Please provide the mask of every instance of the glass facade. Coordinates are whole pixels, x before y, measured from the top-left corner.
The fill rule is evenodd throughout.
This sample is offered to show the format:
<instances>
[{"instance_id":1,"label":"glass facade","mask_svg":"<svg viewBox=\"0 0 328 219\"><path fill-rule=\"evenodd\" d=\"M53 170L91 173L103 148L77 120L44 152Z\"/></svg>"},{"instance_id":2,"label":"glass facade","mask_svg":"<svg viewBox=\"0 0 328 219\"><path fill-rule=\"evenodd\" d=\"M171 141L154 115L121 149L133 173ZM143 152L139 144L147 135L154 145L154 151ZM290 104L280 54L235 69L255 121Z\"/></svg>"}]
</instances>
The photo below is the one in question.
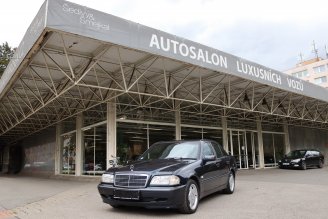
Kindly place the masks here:
<instances>
[{"instance_id":1,"label":"glass facade","mask_svg":"<svg viewBox=\"0 0 328 219\"><path fill-rule=\"evenodd\" d=\"M75 168L76 148L76 133L74 132L69 134L64 134L62 137L62 173L65 174L75 174Z\"/></svg>"},{"instance_id":2,"label":"glass facade","mask_svg":"<svg viewBox=\"0 0 328 219\"><path fill-rule=\"evenodd\" d=\"M264 159L264 163L265 167L275 167L278 165L278 161L284 156L284 136L283 134L269 133L263 133L263 141Z\"/></svg>"},{"instance_id":3,"label":"glass facade","mask_svg":"<svg viewBox=\"0 0 328 219\"><path fill-rule=\"evenodd\" d=\"M176 139L176 123L171 121L176 119L171 113L170 115L171 119L167 122L142 120L142 116L134 119L117 114L116 127L116 156L118 159L118 164L124 164L136 159L148 148L157 141L168 141ZM81 128L81 150L78 150L80 154L81 160L79 161L82 165L76 174L91 175L100 175L106 170L107 162L107 125L105 115L107 115L104 105L101 105L101 111L97 114L96 110L84 113L83 120L84 127ZM256 123L251 120L236 120L231 118L227 120L228 130L227 129L228 138L228 151L236 158L237 164L239 169L260 168L260 153L256 128ZM181 114L181 140L202 139L207 139L214 140L223 146L223 133L220 122L217 118L214 123L207 125L208 121L200 117L193 118L189 115ZM284 154L284 138L282 125L266 122L262 122L263 135L264 167L271 167L277 166L278 161ZM66 174L75 174L76 167L76 153L77 149L76 144L76 128L72 130L76 123L74 119L70 119L69 121L65 121L63 131L71 131L61 135L62 165L61 173ZM202 125L193 124L192 119L197 120Z\"/></svg>"},{"instance_id":4,"label":"glass facade","mask_svg":"<svg viewBox=\"0 0 328 219\"><path fill-rule=\"evenodd\" d=\"M131 160L135 160L139 156L150 146L154 143L160 141L166 141L175 139L175 126L162 125L158 124L155 125L153 124L133 123L127 122L117 122L117 157L119 157L119 163L124 164Z\"/></svg>"},{"instance_id":5,"label":"glass facade","mask_svg":"<svg viewBox=\"0 0 328 219\"><path fill-rule=\"evenodd\" d=\"M196 127L190 127L182 126L181 129L181 138L182 140L201 139L206 139L213 140L217 142L221 145L223 144L222 133L222 129L217 128L213 128L207 127L208 128Z\"/></svg>"},{"instance_id":6,"label":"glass facade","mask_svg":"<svg viewBox=\"0 0 328 219\"><path fill-rule=\"evenodd\" d=\"M101 175L106 169L106 135L107 137L106 128L106 124L102 125L101 125L90 128L85 129L83 132L84 151L83 174L86 175Z\"/></svg>"}]
</instances>

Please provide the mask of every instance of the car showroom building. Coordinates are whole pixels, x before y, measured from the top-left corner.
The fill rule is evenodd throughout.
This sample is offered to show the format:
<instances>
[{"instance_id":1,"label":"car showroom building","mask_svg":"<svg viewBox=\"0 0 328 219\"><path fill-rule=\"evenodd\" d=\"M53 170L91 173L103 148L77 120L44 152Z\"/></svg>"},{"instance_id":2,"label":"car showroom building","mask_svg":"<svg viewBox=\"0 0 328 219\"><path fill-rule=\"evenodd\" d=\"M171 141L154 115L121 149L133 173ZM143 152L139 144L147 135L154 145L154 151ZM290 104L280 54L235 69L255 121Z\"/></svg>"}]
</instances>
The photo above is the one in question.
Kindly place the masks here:
<instances>
[{"instance_id":1,"label":"car showroom building","mask_svg":"<svg viewBox=\"0 0 328 219\"><path fill-rule=\"evenodd\" d=\"M76 4L59 0L46 0L42 6L26 33L15 54L0 81L0 167L2 172L51 175L57 174L82 175L100 175L109 165L109 160L117 156L121 164L134 159L153 143L161 140L206 138L216 140L235 156L240 169L275 167L284 153L297 148L318 148L327 158L328 152L328 93L326 89L236 56L151 28Z\"/></svg>"}]
</instances>

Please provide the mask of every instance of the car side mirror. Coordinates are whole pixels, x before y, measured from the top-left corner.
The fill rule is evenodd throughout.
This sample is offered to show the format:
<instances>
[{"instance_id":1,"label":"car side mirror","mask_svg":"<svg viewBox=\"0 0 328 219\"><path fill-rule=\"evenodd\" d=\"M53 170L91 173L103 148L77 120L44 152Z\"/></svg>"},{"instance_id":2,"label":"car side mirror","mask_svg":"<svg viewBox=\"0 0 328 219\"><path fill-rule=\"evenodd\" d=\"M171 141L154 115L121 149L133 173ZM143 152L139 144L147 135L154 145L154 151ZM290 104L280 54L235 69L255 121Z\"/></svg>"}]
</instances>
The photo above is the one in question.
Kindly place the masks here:
<instances>
[{"instance_id":1,"label":"car side mirror","mask_svg":"<svg viewBox=\"0 0 328 219\"><path fill-rule=\"evenodd\" d=\"M211 161L215 161L216 158L215 155L205 155L203 158L203 162L205 163Z\"/></svg>"}]
</instances>

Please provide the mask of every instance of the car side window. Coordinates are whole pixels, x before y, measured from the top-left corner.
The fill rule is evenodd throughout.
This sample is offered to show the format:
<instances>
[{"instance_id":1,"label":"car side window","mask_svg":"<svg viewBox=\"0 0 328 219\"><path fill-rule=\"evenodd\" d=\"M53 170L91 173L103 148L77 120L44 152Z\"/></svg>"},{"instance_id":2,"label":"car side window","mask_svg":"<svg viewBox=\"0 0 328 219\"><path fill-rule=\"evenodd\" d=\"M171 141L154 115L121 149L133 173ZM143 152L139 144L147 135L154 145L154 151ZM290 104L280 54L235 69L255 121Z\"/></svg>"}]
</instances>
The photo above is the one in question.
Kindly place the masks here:
<instances>
[{"instance_id":1,"label":"car side window","mask_svg":"<svg viewBox=\"0 0 328 219\"><path fill-rule=\"evenodd\" d=\"M220 146L221 145L216 144L218 143L212 142L211 143L216 153L217 158L222 157L224 155Z\"/></svg>"},{"instance_id":2,"label":"car side window","mask_svg":"<svg viewBox=\"0 0 328 219\"><path fill-rule=\"evenodd\" d=\"M305 157L309 157L313 156L311 152L312 151L307 151L305 155Z\"/></svg>"},{"instance_id":3,"label":"car side window","mask_svg":"<svg viewBox=\"0 0 328 219\"><path fill-rule=\"evenodd\" d=\"M315 156L319 156L320 153L317 151L312 151L312 154Z\"/></svg>"},{"instance_id":4,"label":"car side window","mask_svg":"<svg viewBox=\"0 0 328 219\"><path fill-rule=\"evenodd\" d=\"M203 157L207 155L215 155L210 144L208 142L204 142L203 145Z\"/></svg>"}]
</instances>

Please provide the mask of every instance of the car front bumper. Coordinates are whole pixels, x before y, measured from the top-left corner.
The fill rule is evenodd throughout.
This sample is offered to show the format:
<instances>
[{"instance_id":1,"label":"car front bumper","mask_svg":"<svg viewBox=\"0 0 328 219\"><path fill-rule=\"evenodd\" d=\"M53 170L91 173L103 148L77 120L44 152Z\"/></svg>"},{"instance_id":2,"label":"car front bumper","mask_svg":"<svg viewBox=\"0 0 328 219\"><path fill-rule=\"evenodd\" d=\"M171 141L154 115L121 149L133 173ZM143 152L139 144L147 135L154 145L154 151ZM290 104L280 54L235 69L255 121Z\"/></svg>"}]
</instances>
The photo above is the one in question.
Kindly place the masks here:
<instances>
[{"instance_id":1,"label":"car front bumper","mask_svg":"<svg viewBox=\"0 0 328 219\"><path fill-rule=\"evenodd\" d=\"M98 186L98 190L102 198L103 202L108 204L120 206L133 206L149 208L177 208L182 205L185 191L185 185L170 187L151 187L134 189L114 187L113 185L109 184L100 183ZM114 198L114 190L131 191L139 193L137 200L133 199Z\"/></svg>"},{"instance_id":2,"label":"car front bumper","mask_svg":"<svg viewBox=\"0 0 328 219\"><path fill-rule=\"evenodd\" d=\"M301 164L299 163L289 162L287 163L279 163L279 167L282 168L301 168Z\"/></svg>"}]
</instances>

